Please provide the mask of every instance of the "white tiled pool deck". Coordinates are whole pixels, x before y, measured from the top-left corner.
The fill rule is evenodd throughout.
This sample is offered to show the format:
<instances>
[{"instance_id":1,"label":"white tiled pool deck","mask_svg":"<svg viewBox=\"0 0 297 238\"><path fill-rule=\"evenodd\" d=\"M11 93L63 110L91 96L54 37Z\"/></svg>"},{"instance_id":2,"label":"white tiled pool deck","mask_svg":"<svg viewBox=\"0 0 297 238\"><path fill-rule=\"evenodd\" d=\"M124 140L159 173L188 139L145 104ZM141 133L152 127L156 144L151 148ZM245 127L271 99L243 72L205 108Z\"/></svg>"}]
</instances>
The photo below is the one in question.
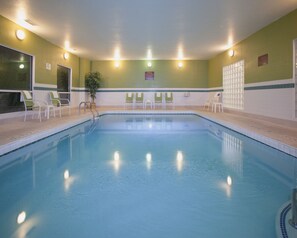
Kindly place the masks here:
<instances>
[{"instance_id":1,"label":"white tiled pool deck","mask_svg":"<svg viewBox=\"0 0 297 238\"><path fill-rule=\"evenodd\" d=\"M252 138L291 155L297 157L297 121L289 121L277 119L260 117L252 115L230 113L226 112L222 113L214 113L198 107L175 107L175 109L171 109L164 110L160 109L152 110L146 110L140 109L134 110L128 109L126 110L122 107L96 107L99 114L120 112L133 113L194 113L222 125L239 132ZM40 122L36 119L32 119L29 117L26 122L23 121L23 117L19 117L7 119L0 119L0 155L4 154L58 132L88 120L92 119L92 114L90 111L82 112L80 115L77 108L73 108L70 116L65 111L62 117L52 117L48 120L44 119Z\"/></svg>"}]
</instances>

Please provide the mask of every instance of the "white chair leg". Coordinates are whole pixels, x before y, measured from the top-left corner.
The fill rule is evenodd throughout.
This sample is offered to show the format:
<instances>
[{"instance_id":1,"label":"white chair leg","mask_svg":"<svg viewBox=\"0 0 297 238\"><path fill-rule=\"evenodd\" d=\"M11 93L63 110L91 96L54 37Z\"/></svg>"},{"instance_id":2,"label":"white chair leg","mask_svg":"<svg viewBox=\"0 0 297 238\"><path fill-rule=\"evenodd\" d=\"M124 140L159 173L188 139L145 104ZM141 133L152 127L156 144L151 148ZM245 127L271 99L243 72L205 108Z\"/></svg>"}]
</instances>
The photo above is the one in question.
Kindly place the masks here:
<instances>
[{"instance_id":1,"label":"white chair leg","mask_svg":"<svg viewBox=\"0 0 297 238\"><path fill-rule=\"evenodd\" d=\"M41 123L41 108L39 106L38 113L38 117Z\"/></svg>"}]
</instances>

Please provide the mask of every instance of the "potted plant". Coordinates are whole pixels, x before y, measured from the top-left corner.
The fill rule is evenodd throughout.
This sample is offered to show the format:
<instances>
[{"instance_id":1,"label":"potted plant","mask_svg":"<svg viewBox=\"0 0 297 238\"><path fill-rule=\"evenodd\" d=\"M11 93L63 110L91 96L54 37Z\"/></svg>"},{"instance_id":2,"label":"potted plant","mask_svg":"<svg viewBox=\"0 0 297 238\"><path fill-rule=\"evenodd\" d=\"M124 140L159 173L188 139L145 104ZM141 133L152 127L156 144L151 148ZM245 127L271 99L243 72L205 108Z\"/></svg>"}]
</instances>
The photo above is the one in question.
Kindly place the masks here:
<instances>
[{"instance_id":1,"label":"potted plant","mask_svg":"<svg viewBox=\"0 0 297 238\"><path fill-rule=\"evenodd\" d=\"M95 100L96 96L96 92L99 87L100 89L102 79L102 75L98 72L97 71L95 72L90 72L85 75L85 86L89 91L90 96L92 100L91 104L91 108L95 108L96 106Z\"/></svg>"}]
</instances>

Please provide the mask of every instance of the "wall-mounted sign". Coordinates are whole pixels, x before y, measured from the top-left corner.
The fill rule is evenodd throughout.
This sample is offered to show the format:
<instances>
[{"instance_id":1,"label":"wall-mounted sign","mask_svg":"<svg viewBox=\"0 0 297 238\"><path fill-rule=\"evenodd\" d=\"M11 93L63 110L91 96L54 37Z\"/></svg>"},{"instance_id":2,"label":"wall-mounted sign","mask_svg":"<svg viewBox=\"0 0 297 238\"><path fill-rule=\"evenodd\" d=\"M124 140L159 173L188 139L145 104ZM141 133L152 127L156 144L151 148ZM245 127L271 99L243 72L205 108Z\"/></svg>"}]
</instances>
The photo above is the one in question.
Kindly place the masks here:
<instances>
[{"instance_id":1,"label":"wall-mounted sign","mask_svg":"<svg viewBox=\"0 0 297 238\"><path fill-rule=\"evenodd\" d=\"M258 57L258 67L268 64L268 54L264 54L264 55Z\"/></svg>"},{"instance_id":2,"label":"wall-mounted sign","mask_svg":"<svg viewBox=\"0 0 297 238\"><path fill-rule=\"evenodd\" d=\"M154 80L154 71L148 71L146 72L145 73L145 80Z\"/></svg>"}]
</instances>

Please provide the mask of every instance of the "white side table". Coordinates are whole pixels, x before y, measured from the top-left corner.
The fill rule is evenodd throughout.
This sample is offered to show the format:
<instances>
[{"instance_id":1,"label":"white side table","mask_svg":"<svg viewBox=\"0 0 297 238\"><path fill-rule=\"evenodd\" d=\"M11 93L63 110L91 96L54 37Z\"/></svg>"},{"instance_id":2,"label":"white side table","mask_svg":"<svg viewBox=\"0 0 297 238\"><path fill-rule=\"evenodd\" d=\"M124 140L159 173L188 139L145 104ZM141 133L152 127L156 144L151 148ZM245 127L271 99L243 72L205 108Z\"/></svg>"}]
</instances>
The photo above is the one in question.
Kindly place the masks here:
<instances>
[{"instance_id":1,"label":"white side table","mask_svg":"<svg viewBox=\"0 0 297 238\"><path fill-rule=\"evenodd\" d=\"M212 105L212 111L216 113L216 110L218 106L218 111L220 112L224 112L223 107L223 103L219 102L214 102Z\"/></svg>"},{"instance_id":2,"label":"white side table","mask_svg":"<svg viewBox=\"0 0 297 238\"><path fill-rule=\"evenodd\" d=\"M49 119L50 113L51 109L55 118L55 109L53 105L51 105L47 104L45 108L45 115L47 119Z\"/></svg>"}]
</instances>

